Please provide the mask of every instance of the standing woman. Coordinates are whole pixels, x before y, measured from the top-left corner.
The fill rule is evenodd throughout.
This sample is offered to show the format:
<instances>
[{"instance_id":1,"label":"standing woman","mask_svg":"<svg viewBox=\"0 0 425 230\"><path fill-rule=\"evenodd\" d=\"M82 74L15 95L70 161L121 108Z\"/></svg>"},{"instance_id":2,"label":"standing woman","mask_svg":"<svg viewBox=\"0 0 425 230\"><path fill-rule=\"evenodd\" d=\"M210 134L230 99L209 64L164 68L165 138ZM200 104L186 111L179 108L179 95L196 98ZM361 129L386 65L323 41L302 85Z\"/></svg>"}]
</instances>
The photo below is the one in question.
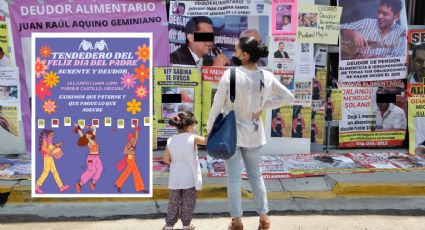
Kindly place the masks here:
<instances>
[{"instance_id":1,"label":"standing woman","mask_svg":"<svg viewBox=\"0 0 425 230\"><path fill-rule=\"evenodd\" d=\"M227 114L232 110L235 111L237 127L237 149L234 155L229 159L225 161L227 173L228 193L228 198L231 208L231 215L233 218L228 229L233 230L242 230L243 227L241 219L243 212L241 205L241 158L243 159L251 187L254 194L257 212L260 216L260 229L270 229L270 220L268 216L268 205L265 187L261 172L260 165L261 158L260 153L260 147L266 143L265 134L262 121L260 117L263 109L276 109L281 107L285 103L294 101L294 98L290 91L279 82L277 78L270 72L258 69L256 62L262 57L267 57L269 52L267 46L260 46L257 40L253 37L241 37L236 44L232 59L234 64L241 67L236 68L236 98L233 105L229 98L230 70L225 71L220 81L209 116L207 127L208 134L211 130L214 122L218 115L223 111Z\"/></svg>"},{"instance_id":2,"label":"standing woman","mask_svg":"<svg viewBox=\"0 0 425 230\"><path fill-rule=\"evenodd\" d=\"M89 150L89 153L86 161L87 165L87 169L81 176L81 180L76 185L76 189L78 193L80 193L83 185L92 179L90 186L92 191L94 191L96 187L96 183L100 177L103 170L103 166L99 154L99 146L95 140L96 134L96 126L87 126L84 128L90 128L94 131L87 130L84 135L79 125L76 124L76 128L75 128L74 132L79 134L80 137L78 141L78 146L83 147L88 146Z\"/></svg>"}]
</instances>

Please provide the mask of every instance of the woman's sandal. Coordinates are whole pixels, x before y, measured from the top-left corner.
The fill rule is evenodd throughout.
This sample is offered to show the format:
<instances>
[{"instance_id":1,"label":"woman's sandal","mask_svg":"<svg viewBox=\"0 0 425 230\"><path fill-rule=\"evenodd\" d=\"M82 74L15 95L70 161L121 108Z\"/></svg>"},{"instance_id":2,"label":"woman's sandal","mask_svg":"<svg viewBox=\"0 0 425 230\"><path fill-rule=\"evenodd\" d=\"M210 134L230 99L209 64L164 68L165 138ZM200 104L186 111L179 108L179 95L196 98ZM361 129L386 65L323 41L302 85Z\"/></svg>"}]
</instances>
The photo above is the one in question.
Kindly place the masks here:
<instances>
[{"instance_id":1,"label":"woman's sandal","mask_svg":"<svg viewBox=\"0 0 425 230\"><path fill-rule=\"evenodd\" d=\"M236 224L236 222L234 218L232 218L232 220L230 224L229 225L228 230L243 230L243 226L242 223L238 224Z\"/></svg>"},{"instance_id":2,"label":"woman's sandal","mask_svg":"<svg viewBox=\"0 0 425 230\"><path fill-rule=\"evenodd\" d=\"M195 226L191 224L190 226L183 226L183 228L181 229L186 230L195 230Z\"/></svg>"},{"instance_id":3,"label":"woman's sandal","mask_svg":"<svg viewBox=\"0 0 425 230\"><path fill-rule=\"evenodd\" d=\"M164 230L173 230L173 227L169 227L165 226L161 229Z\"/></svg>"},{"instance_id":4,"label":"woman's sandal","mask_svg":"<svg viewBox=\"0 0 425 230\"><path fill-rule=\"evenodd\" d=\"M266 230L270 229L270 226L271 222L269 217L265 218L260 218L260 223L258 229L259 230Z\"/></svg>"}]
</instances>

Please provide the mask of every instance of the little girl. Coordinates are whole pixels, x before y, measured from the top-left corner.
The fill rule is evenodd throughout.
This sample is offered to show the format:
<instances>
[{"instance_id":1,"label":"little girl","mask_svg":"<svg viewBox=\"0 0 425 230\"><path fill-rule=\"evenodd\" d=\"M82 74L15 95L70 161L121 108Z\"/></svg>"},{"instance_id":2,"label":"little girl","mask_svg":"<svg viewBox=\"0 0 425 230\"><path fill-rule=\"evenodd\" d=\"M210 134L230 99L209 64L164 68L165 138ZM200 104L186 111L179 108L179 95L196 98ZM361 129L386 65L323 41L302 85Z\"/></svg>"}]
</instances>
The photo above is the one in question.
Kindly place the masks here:
<instances>
[{"instance_id":1,"label":"little girl","mask_svg":"<svg viewBox=\"0 0 425 230\"><path fill-rule=\"evenodd\" d=\"M162 230L171 230L180 217L183 224L183 229L189 230L193 230L196 228L191 224L192 214L195 208L196 202L196 191L202 189L202 178L199 161L197 154L197 144L206 145L206 138L194 134L196 123L194 116L191 112L185 111L178 114L178 116L170 119L169 124L178 128L178 133L167 140L167 146L163 156L163 161L170 165L169 182L170 195L166 223Z\"/></svg>"}]
</instances>

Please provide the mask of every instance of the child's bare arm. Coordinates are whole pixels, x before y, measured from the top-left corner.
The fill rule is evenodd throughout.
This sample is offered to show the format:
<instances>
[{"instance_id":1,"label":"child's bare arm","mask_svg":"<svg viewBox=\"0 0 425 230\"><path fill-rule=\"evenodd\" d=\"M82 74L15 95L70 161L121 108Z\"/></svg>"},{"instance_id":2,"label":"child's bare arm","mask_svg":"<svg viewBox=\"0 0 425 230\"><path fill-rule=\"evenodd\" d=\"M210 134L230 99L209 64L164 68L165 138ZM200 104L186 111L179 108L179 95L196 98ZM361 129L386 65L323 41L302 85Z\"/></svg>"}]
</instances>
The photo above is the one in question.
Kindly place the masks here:
<instances>
[{"instance_id":1,"label":"child's bare arm","mask_svg":"<svg viewBox=\"0 0 425 230\"><path fill-rule=\"evenodd\" d=\"M196 145L206 145L207 143L207 138L201 136L195 135L195 139L194 141Z\"/></svg>"},{"instance_id":2,"label":"child's bare arm","mask_svg":"<svg viewBox=\"0 0 425 230\"><path fill-rule=\"evenodd\" d=\"M171 162L171 157L168 147L166 147L166 148L163 155L163 162L169 165Z\"/></svg>"}]
</instances>

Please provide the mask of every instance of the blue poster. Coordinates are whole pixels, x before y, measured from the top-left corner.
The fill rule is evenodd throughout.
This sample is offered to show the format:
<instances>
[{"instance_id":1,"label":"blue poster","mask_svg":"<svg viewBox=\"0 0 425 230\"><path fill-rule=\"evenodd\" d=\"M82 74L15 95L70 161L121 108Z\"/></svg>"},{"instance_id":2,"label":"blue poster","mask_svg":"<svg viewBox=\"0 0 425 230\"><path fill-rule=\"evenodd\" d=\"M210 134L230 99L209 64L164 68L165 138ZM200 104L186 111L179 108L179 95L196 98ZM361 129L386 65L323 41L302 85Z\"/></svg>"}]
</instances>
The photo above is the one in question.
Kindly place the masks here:
<instances>
[{"instance_id":1,"label":"blue poster","mask_svg":"<svg viewBox=\"0 0 425 230\"><path fill-rule=\"evenodd\" d=\"M34 197L152 197L151 158L152 160L150 126L152 95L151 73L152 67L152 35L147 33L134 33L130 34L120 33L58 33L52 34L34 33L32 38L33 86L33 102L32 157L33 161L32 184L32 193Z\"/></svg>"}]
</instances>

